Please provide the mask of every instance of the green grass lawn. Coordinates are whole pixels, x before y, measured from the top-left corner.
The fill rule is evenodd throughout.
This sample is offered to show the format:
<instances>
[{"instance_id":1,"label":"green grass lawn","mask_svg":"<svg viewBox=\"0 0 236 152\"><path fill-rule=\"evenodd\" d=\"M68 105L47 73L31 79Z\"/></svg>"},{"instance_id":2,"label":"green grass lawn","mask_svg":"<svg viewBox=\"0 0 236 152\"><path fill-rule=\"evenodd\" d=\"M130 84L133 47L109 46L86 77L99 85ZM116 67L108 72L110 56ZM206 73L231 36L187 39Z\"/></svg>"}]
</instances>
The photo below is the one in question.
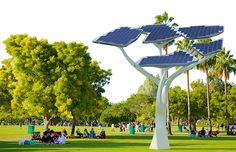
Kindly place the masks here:
<instances>
[{"instance_id":1,"label":"green grass lawn","mask_svg":"<svg viewBox=\"0 0 236 152\"><path fill-rule=\"evenodd\" d=\"M152 137L152 133L137 133L134 135L130 135L126 132L121 133L118 129L113 132L112 133L110 128L105 128L107 135L107 139L67 139L68 144L62 145L44 144L40 143L35 145L19 145L18 143L20 139L30 139L30 135L27 135L27 126L23 126L21 129L19 126L0 126L0 151L8 152L10 151L15 152L20 151L33 152L40 151L53 152L57 151L64 152L78 151L83 152L104 152L108 151L115 152L137 152L156 151L154 150L149 150L149 145L151 141ZM236 136L226 136L222 134L215 138L192 138L188 137L186 133L177 133L175 128L173 128L174 134L173 136L169 136L169 138L171 149L170 151L187 152L195 152L199 151L204 152L214 151L221 152L236 152ZM55 131L59 131L63 129L63 127L49 127ZM36 126L35 130L43 132L43 127ZM95 131L98 133L100 129L95 127ZM68 127L65 127L69 133L70 129ZM85 127L80 127L81 132ZM87 127L89 131L91 127ZM157 150L160 151L166 151L164 150Z\"/></svg>"}]
</instances>

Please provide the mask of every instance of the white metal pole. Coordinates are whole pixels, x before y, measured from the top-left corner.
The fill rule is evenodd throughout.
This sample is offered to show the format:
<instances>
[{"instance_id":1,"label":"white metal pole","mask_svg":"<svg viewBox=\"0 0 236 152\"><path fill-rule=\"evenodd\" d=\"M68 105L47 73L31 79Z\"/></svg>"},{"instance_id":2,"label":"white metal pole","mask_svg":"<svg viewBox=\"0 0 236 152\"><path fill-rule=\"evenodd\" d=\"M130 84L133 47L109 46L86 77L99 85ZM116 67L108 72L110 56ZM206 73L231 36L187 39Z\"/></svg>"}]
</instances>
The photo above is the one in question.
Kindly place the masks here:
<instances>
[{"instance_id":1,"label":"white metal pole","mask_svg":"<svg viewBox=\"0 0 236 152\"><path fill-rule=\"evenodd\" d=\"M159 79L155 77L140 66L137 64L130 58L122 47L119 47L125 57L130 64L140 72L147 77L153 81L154 81L156 85L158 85L157 95L156 100L156 108L155 112L156 116L155 121L156 124L154 134L149 148L152 149L170 149L168 138L168 135L166 129L166 105L167 95L171 82L178 76L186 71L191 69L202 62L214 56L215 54L207 56L201 59L197 62L185 67L183 67L178 70L174 73L168 78L167 77L167 70L169 69L160 69L160 75L161 79L159 81ZM162 54L162 45L160 44L155 44L155 45L159 50L160 57Z\"/></svg>"},{"instance_id":2,"label":"white metal pole","mask_svg":"<svg viewBox=\"0 0 236 152\"><path fill-rule=\"evenodd\" d=\"M161 76L161 79L159 84L158 86L156 102L156 117L155 121L156 123L155 130L150 147L148 148L153 149L170 149L168 139L168 135L166 129L166 104L163 104L162 97L163 91L163 87L166 79L167 71L166 69L162 69L163 73Z\"/></svg>"},{"instance_id":3,"label":"white metal pole","mask_svg":"<svg viewBox=\"0 0 236 152\"><path fill-rule=\"evenodd\" d=\"M157 95L156 100L156 106L155 115L156 113L155 122L155 128L153 137L149 148L152 149L170 149L169 143L168 140L168 135L166 129L166 99L167 98L163 98L163 87L165 83L167 75L167 70L169 69L160 69L160 75L161 79L158 85ZM159 52L159 55L162 56L162 47L164 47L160 44L155 44L154 42L154 45L158 48ZM166 93L165 96L167 96ZM162 100L164 99L164 101Z\"/></svg>"}]
</instances>

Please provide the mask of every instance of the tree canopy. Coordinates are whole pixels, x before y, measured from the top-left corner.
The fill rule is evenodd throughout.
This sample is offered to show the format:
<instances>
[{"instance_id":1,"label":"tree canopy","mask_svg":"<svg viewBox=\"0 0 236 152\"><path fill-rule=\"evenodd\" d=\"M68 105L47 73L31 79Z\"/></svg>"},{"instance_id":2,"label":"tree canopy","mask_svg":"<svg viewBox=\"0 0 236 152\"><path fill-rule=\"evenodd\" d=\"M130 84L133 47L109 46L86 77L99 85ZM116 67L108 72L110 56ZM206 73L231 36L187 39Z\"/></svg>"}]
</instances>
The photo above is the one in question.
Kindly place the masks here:
<instances>
[{"instance_id":1,"label":"tree canopy","mask_svg":"<svg viewBox=\"0 0 236 152\"><path fill-rule=\"evenodd\" d=\"M18 35L11 35L8 39L4 41L8 53L12 56L11 63L12 73L15 79L14 86L15 86L12 90L12 100L11 102L13 110L18 112L19 115L25 115L37 117L43 117L45 125L47 129L48 122L53 118L57 116L64 118L71 119L71 118L75 119L81 116L97 112L100 113L107 104L107 100L102 95L105 91L103 87L109 82L111 74L111 70L105 70L101 69L97 61L92 60L88 52L88 47L81 43L71 42L72 43L56 42L50 45L46 39L39 40L35 37L31 37L26 34L20 34ZM91 111L90 105L98 106L100 109Z\"/></svg>"}]
</instances>

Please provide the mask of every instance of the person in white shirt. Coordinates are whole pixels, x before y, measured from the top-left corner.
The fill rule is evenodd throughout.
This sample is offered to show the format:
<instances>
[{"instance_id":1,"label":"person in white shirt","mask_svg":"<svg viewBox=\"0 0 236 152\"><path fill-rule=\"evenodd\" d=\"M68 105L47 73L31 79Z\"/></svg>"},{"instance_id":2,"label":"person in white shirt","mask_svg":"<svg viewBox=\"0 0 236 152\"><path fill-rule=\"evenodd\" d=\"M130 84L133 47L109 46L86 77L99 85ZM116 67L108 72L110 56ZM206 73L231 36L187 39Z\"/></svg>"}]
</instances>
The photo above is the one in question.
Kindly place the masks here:
<instances>
[{"instance_id":1,"label":"person in white shirt","mask_svg":"<svg viewBox=\"0 0 236 152\"><path fill-rule=\"evenodd\" d=\"M112 128L111 131L115 131L114 128L114 124L112 124L111 127Z\"/></svg>"}]
</instances>

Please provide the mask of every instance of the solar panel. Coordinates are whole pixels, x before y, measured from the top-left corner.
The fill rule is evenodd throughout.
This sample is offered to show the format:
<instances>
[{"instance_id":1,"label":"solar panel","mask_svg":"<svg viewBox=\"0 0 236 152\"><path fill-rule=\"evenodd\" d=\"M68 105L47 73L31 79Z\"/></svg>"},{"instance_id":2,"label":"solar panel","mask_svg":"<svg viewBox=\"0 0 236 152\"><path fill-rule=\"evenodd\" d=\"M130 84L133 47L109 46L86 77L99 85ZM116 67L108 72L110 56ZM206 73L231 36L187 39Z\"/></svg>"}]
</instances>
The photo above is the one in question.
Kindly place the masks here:
<instances>
[{"instance_id":1,"label":"solar panel","mask_svg":"<svg viewBox=\"0 0 236 152\"><path fill-rule=\"evenodd\" d=\"M223 41L224 40L220 39L215 41L205 44L207 43L196 43L192 45L193 48L197 50L200 54L204 55L208 55L216 53L220 51L221 50L222 50Z\"/></svg>"},{"instance_id":2,"label":"solar panel","mask_svg":"<svg viewBox=\"0 0 236 152\"><path fill-rule=\"evenodd\" d=\"M168 41L175 38L180 36L176 30L175 30L171 27L165 24L152 24L154 25L149 25L143 26L140 28L144 31L143 32L148 34L146 38L144 39L143 43L161 43L165 41Z\"/></svg>"},{"instance_id":3,"label":"solar panel","mask_svg":"<svg viewBox=\"0 0 236 152\"><path fill-rule=\"evenodd\" d=\"M141 28L143 31L144 32L149 33L156 29L157 28L163 28L167 26L166 24L154 24L150 25L146 25L141 27Z\"/></svg>"},{"instance_id":4,"label":"solar panel","mask_svg":"<svg viewBox=\"0 0 236 152\"><path fill-rule=\"evenodd\" d=\"M223 32L224 31L224 27L222 26L190 26L192 27L187 27L179 28L178 30L180 33L181 34L185 37L189 39L202 39L212 37L217 35Z\"/></svg>"},{"instance_id":5,"label":"solar panel","mask_svg":"<svg viewBox=\"0 0 236 152\"><path fill-rule=\"evenodd\" d=\"M128 46L130 44L136 40L137 40L140 35L141 35L142 31L141 29L137 29L128 27L120 27L122 28L115 29L115 30L108 33L94 40L93 42L98 43L109 45L124 47Z\"/></svg>"},{"instance_id":6,"label":"solar panel","mask_svg":"<svg viewBox=\"0 0 236 152\"><path fill-rule=\"evenodd\" d=\"M140 66L145 67L153 67L164 68L168 68L176 66L185 66L197 61L199 60L188 53L184 51L179 51L168 55L162 56L153 56L145 57L140 60L137 62Z\"/></svg>"}]
</instances>

